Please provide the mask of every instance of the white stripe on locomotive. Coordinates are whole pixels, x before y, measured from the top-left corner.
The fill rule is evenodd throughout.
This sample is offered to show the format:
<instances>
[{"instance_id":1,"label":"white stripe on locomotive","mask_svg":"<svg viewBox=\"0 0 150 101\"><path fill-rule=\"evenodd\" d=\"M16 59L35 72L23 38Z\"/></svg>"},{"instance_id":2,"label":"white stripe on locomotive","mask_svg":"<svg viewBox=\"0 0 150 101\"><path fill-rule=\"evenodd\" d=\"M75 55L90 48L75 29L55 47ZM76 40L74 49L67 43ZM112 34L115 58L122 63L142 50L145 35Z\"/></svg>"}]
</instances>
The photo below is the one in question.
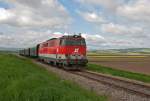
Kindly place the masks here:
<instances>
[{"instance_id":1,"label":"white stripe on locomotive","mask_svg":"<svg viewBox=\"0 0 150 101\"><path fill-rule=\"evenodd\" d=\"M66 59L66 58L65 54L56 54L58 55L54 54L39 54L40 57L50 58L57 59ZM79 55L70 55L70 59L85 59L86 57L87 56Z\"/></svg>"}]
</instances>

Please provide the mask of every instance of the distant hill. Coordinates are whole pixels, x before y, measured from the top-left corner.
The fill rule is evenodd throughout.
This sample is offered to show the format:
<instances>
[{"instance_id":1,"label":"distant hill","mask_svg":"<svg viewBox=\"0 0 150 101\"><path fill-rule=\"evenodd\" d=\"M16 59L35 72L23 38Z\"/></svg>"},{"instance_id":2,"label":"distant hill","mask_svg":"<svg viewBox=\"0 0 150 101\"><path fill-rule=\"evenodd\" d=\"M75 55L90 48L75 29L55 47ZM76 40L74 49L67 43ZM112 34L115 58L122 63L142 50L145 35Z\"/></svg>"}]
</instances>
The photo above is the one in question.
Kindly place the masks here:
<instances>
[{"instance_id":1,"label":"distant hill","mask_svg":"<svg viewBox=\"0 0 150 101\"><path fill-rule=\"evenodd\" d=\"M146 54L150 54L150 48L130 48L126 49L113 49L99 50L93 50L88 52L93 52L101 54L125 54L130 55L131 53L131 55L135 54L133 55Z\"/></svg>"},{"instance_id":2,"label":"distant hill","mask_svg":"<svg viewBox=\"0 0 150 101\"><path fill-rule=\"evenodd\" d=\"M146 53L150 53L150 48L130 48L128 49L111 49L111 51L115 51L123 53L134 52Z\"/></svg>"},{"instance_id":3,"label":"distant hill","mask_svg":"<svg viewBox=\"0 0 150 101\"><path fill-rule=\"evenodd\" d=\"M0 51L12 52L16 52L22 48L10 48L0 47Z\"/></svg>"}]
</instances>

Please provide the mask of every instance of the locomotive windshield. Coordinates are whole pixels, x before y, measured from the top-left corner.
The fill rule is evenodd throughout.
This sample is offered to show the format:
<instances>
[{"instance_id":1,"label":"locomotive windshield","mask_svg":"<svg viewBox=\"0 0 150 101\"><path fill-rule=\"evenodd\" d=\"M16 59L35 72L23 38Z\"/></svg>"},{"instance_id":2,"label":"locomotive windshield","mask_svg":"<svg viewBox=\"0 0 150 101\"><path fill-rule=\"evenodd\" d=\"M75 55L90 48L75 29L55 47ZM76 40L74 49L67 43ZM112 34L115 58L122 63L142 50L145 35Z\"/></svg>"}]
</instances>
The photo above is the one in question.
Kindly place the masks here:
<instances>
[{"instance_id":1,"label":"locomotive windshield","mask_svg":"<svg viewBox=\"0 0 150 101\"><path fill-rule=\"evenodd\" d=\"M79 40L73 39L62 39L60 43L62 46L66 46L75 45L86 45L85 40L83 39L77 39Z\"/></svg>"}]
</instances>

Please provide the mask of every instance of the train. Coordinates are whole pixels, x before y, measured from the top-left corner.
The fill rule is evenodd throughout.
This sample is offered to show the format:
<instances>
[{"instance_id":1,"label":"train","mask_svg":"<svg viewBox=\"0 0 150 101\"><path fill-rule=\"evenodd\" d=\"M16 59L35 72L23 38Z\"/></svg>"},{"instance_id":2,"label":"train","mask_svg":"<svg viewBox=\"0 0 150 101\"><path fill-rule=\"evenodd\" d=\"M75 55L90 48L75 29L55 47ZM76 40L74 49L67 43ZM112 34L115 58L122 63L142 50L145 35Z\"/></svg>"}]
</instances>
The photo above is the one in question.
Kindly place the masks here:
<instances>
[{"instance_id":1,"label":"train","mask_svg":"<svg viewBox=\"0 0 150 101\"><path fill-rule=\"evenodd\" d=\"M57 38L52 38L33 47L20 50L19 53L20 55L28 57L35 58L39 60L56 66L61 67L65 69L72 70L79 70L85 67L88 62L88 60L86 54L86 50L87 50L85 38L84 38L80 35L64 35L64 36Z\"/></svg>"}]
</instances>

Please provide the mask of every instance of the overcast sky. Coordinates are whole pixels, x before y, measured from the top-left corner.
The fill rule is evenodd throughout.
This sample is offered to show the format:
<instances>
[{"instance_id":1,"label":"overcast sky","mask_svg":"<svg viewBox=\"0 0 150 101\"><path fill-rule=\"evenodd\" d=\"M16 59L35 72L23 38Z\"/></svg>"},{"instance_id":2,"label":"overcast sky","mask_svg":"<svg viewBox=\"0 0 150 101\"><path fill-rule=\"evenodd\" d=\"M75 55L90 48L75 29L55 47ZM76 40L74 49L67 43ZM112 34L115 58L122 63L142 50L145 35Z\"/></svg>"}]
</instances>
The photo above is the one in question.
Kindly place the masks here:
<instances>
[{"instance_id":1,"label":"overcast sky","mask_svg":"<svg viewBox=\"0 0 150 101\"><path fill-rule=\"evenodd\" d=\"M58 37L64 34L82 33L83 37L85 37L87 42L88 49L98 49L121 48L141 48L145 47L150 48L150 0L0 0L0 47L7 47L22 48L34 46L36 44L44 41L53 37Z\"/></svg>"}]
</instances>

